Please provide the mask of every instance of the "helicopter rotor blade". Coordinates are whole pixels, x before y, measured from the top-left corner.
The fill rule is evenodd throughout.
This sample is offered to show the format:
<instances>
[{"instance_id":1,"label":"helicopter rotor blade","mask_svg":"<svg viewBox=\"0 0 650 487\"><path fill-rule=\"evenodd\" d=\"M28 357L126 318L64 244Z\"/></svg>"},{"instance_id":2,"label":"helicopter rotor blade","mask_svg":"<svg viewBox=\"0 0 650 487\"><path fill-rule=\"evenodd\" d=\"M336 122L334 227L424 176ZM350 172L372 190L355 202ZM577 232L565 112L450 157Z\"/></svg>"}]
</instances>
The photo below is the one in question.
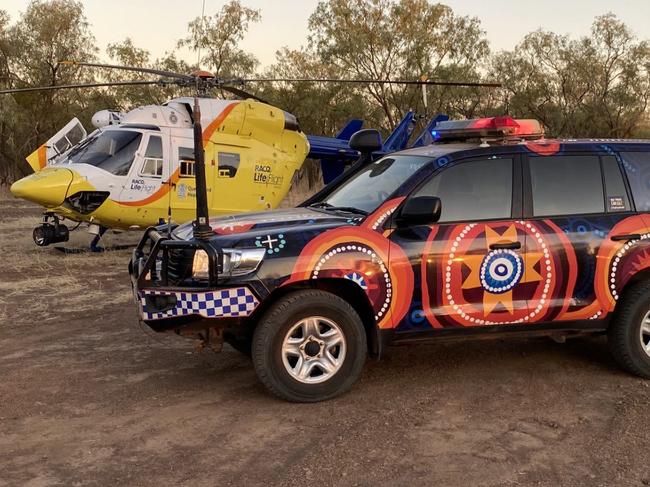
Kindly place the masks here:
<instances>
[{"instance_id":1,"label":"helicopter rotor blade","mask_svg":"<svg viewBox=\"0 0 650 487\"><path fill-rule=\"evenodd\" d=\"M257 96L245 91L235 87L228 85L225 84L221 85L217 85L216 88L222 89L239 97L243 99L251 98L262 103L269 104L269 102Z\"/></svg>"},{"instance_id":2,"label":"helicopter rotor blade","mask_svg":"<svg viewBox=\"0 0 650 487\"><path fill-rule=\"evenodd\" d=\"M178 79L190 79L193 77L169 71L148 68L117 65L85 62L69 61L59 61L58 64L63 65L91 67L120 70L150 74L154 74L159 76Z\"/></svg>"},{"instance_id":3,"label":"helicopter rotor blade","mask_svg":"<svg viewBox=\"0 0 650 487\"><path fill-rule=\"evenodd\" d=\"M502 83L466 82L454 82L430 80L390 80L368 79L346 79L324 78L311 79L291 78L259 78L255 79L243 79L242 82L283 82L292 83L305 82L316 83L320 82L325 83L338 83L361 84L383 84L406 85L440 86L463 87L477 87L498 88L502 87Z\"/></svg>"},{"instance_id":4,"label":"helicopter rotor blade","mask_svg":"<svg viewBox=\"0 0 650 487\"><path fill-rule=\"evenodd\" d=\"M0 90L0 95L5 94L25 93L43 91L50 91L62 89L92 88L103 87L128 86L155 85L159 85L164 86L168 84L173 84L173 81L166 81L162 80L152 81L143 80L141 81L131 81L115 82L97 83L79 84L59 85L38 87L18 88L14 89Z\"/></svg>"}]
</instances>

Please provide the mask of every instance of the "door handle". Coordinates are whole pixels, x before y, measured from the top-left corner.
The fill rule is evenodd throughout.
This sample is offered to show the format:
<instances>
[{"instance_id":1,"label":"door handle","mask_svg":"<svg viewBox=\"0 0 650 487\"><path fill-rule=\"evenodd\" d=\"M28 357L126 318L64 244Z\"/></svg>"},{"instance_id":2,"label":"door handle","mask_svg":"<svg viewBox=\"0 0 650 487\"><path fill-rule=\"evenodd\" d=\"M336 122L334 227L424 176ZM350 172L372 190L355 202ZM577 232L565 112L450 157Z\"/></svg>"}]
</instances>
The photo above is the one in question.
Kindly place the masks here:
<instances>
[{"instance_id":1,"label":"door handle","mask_svg":"<svg viewBox=\"0 0 650 487\"><path fill-rule=\"evenodd\" d=\"M633 240L637 240L641 239L641 235L639 234L617 234L619 235L614 235L610 237L611 240L616 242L621 241L625 241L625 242Z\"/></svg>"},{"instance_id":2,"label":"door handle","mask_svg":"<svg viewBox=\"0 0 650 487\"><path fill-rule=\"evenodd\" d=\"M515 242L499 242L491 244L489 248L492 250L507 249L515 250L521 248L521 243L517 241L513 241Z\"/></svg>"}]
</instances>

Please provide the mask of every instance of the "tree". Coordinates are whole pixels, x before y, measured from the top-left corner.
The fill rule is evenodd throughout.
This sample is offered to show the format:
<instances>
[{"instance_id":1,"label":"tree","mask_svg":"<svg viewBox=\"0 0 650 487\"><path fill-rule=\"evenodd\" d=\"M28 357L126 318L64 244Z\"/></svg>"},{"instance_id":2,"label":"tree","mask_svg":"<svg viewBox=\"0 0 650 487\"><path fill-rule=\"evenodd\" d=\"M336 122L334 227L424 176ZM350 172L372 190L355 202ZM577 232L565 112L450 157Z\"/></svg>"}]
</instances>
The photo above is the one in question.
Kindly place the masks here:
<instances>
[{"instance_id":1,"label":"tree","mask_svg":"<svg viewBox=\"0 0 650 487\"><path fill-rule=\"evenodd\" d=\"M493 65L505 87L500 106L504 112L541 119L552 135L578 137L630 137L646 119L650 92L650 50L647 41L638 41L626 26L611 13L595 19L590 36L574 40L568 37L540 30L527 35L514 51L500 54L494 58Z\"/></svg>"},{"instance_id":2,"label":"tree","mask_svg":"<svg viewBox=\"0 0 650 487\"><path fill-rule=\"evenodd\" d=\"M457 16L447 5L431 4L426 0L322 0L309 20L309 42L324 64L357 79L417 79L424 75L433 78L447 80L462 76L470 81L480 78L478 68L490 51L477 18ZM392 128L408 108L423 108L420 103L420 91L412 87L368 84L364 91L384 110L387 128ZM460 90L434 89L434 108L440 109L453 105L452 99L468 94Z\"/></svg>"},{"instance_id":3,"label":"tree","mask_svg":"<svg viewBox=\"0 0 650 487\"><path fill-rule=\"evenodd\" d=\"M514 50L491 55L478 19L456 15L449 7L424 0L321 0L309 21L308 45L300 49L284 48L277 53L275 64L262 73L264 77L416 79L425 74L431 79L462 81L498 80L505 85L501 90L428 87L429 116L441 111L455 118L508 114L541 119L550 135L578 137L619 137L650 136L650 43L638 39L623 22L610 13L595 19L590 34L577 39L541 30L528 34ZM116 80L156 79L146 74L81 68L57 63L61 60L96 60L100 56L80 1L74 0L32 0L20 18L13 20L0 9L0 88ZM34 93L0 97L0 182L12 181L28 169L23 159L75 115L87 126L94 111L107 108L126 110L139 105L158 103L187 92L177 87L137 86ZM333 135L351 118L364 118L368 125L389 132L408 109L424 112L419 87L310 83L250 85L260 96L297 115L306 133ZM238 46L251 25L260 20L260 13L233 0L212 16L192 21L179 45L188 47L202 66L225 78L253 75L259 62ZM158 59L128 39L108 46L106 56L115 63L156 68L182 73L190 72L190 65L171 52Z\"/></svg>"},{"instance_id":4,"label":"tree","mask_svg":"<svg viewBox=\"0 0 650 487\"><path fill-rule=\"evenodd\" d=\"M259 11L242 6L238 0L231 0L218 12L214 15L203 18L199 17L189 23L189 35L178 42L179 47L188 47L199 56L199 65L212 70L213 74L225 78L246 76L252 74L259 64L258 60L252 55L238 48L238 44L244 37L250 24L257 22L261 19Z\"/></svg>"},{"instance_id":5,"label":"tree","mask_svg":"<svg viewBox=\"0 0 650 487\"><path fill-rule=\"evenodd\" d=\"M371 104L360 92L349 85L340 83L325 83L300 82L288 84L262 85L261 96L280 107L296 115L301 122L301 128L308 133L334 135L348 120L362 116L374 123L378 123L384 119L381 110ZM307 50L292 50L284 48L276 53L276 63L264 73L264 78L296 78L315 79L341 76L339 72L320 60L316 54Z\"/></svg>"},{"instance_id":6,"label":"tree","mask_svg":"<svg viewBox=\"0 0 650 487\"><path fill-rule=\"evenodd\" d=\"M81 3L71 0L34 0L28 6L21 18L13 25L9 26L6 14L0 15L0 63L4 70L5 83L13 87L53 85L93 80L92 74L73 67L59 65L59 60L94 60L97 52ZM24 172L27 166L21 160L72 117L78 115L90 117L90 109L86 99L76 91L62 90L37 93L25 94L2 100L2 104L10 104L13 108L2 115L2 124L11 134L0 155L0 179L10 179Z\"/></svg>"},{"instance_id":7,"label":"tree","mask_svg":"<svg viewBox=\"0 0 650 487\"><path fill-rule=\"evenodd\" d=\"M151 56L148 50L136 47L129 37L122 42L109 44L106 51L110 59L119 65L157 69L175 72L182 74L189 73L190 68L185 62L177 59L174 53L166 53L162 58L151 61ZM111 107L124 110L139 106L153 104L160 104L179 95L181 91L178 87L172 86L166 87L152 86L131 87L104 91L106 101L111 103ZM107 81L122 81L148 79L156 79L155 76L140 73L109 69L104 71L104 76Z\"/></svg>"}]
</instances>

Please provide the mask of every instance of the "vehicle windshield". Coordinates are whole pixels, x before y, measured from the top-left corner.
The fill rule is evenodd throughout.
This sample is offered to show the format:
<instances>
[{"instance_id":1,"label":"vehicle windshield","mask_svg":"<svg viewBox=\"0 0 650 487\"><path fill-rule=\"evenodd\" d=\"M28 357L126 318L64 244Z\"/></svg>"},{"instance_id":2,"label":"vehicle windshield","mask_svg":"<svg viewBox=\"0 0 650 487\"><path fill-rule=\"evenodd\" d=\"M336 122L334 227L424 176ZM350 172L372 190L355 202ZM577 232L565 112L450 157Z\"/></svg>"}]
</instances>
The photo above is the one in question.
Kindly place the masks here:
<instances>
[{"instance_id":1,"label":"vehicle windshield","mask_svg":"<svg viewBox=\"0 0 650 487\"><path fill-rule=\"evenodd\" d=\"M416 156L387 156L369 165L336 190L318 205L325 207L356 209L369 214L376 209L396 190L419 169L431 161L430 157Z\"/></svg>"},{"instance_id":2,"label":"vehicle windshield","mask_svg":"<svg viewBox=\"0 0 650 487\"><path fill-rule=\"evenodd\" d=\"M121 129L99 132L94 138L90 137L69 152L67 160L71 163L82 163L92 165L119 176L127 175L134 160L135 154L140 145L142 138L142 132Z\"/></svg>"}]
</instances>

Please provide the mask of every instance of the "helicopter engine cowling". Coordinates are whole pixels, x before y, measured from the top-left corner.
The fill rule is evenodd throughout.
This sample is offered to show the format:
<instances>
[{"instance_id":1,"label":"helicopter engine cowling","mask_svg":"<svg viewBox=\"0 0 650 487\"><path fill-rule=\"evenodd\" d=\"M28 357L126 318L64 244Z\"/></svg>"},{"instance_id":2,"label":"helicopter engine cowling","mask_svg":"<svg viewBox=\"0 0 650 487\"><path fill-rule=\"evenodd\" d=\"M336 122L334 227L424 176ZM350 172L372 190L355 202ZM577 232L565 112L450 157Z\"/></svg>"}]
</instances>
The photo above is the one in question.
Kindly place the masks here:
<instances>
[{"instance_id":1,"label":"helicopter engine cowling","mask_svg":"<svg viewBox=\"0 0 650 487\"><path fill-rule=\"evenodd\" d=\"M111 125L116 125L120 123L125 113L107 109L96 112L91 118L91 122L94 127L99 128L105 127Z\"/></svg>"}]
</instances>

